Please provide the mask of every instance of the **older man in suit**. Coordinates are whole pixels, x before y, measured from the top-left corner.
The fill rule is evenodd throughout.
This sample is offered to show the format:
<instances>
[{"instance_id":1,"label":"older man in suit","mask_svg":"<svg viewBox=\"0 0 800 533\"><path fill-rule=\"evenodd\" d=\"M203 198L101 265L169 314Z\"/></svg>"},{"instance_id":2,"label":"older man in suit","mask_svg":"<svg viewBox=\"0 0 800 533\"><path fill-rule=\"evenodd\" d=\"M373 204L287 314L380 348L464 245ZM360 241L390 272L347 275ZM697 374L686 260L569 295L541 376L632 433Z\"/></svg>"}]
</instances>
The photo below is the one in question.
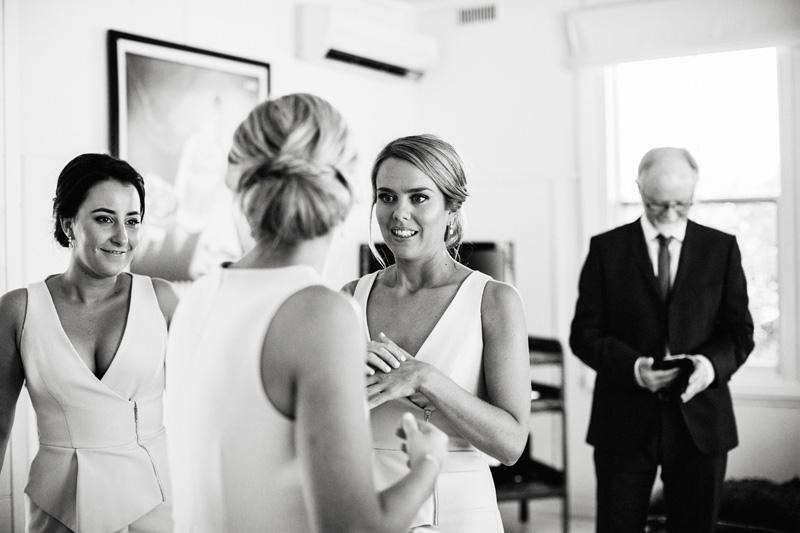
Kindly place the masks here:
<instances>
[{"instance_id":1,"label":"older man in suit","mask_svg":"<svg viewBox=\"0 0 800 533\"><path fill-rule=\"evenodd\" d=\"M696 163L687 150L675 148L653 148L641 159L637 180L644 207L644 217L592 238L579 283L579 294L569 342L575 355L597 372L587 442L593 446L597 484L597 533L643 533L651 492L660 465L667 511L667 531L677 533L712 532L718 511L728 452L739 444L728 381L753 350L753 326L739 248L735 237L688 220L698 176Z\"/></svg>"}]
</instances>

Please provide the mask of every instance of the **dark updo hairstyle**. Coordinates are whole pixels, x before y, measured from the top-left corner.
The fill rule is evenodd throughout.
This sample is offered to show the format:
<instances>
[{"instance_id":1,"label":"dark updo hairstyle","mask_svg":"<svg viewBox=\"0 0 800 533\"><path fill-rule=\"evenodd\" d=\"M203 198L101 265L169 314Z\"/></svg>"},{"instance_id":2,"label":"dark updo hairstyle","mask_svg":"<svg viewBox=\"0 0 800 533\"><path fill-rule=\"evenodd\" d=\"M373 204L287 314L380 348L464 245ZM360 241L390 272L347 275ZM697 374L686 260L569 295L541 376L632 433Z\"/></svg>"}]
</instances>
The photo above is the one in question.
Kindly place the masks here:
<instances>
[{"instance_id":1,"label":"dark updo hairstyle","mask_svg":"<svg viewBox=\"0 0 800 533\"><path fill-rule=\"evenodd\" d=\"M69 247L69 239L62 229L62 221L74 218L93 186L101 182L111 180L134 186L139 194L140 202L140 215L143 220L145 209L145 192L143 178L131 165L124 161L106 154L88 153L77 156L66 165L59 175L56 188L56 194L53 200L54 236L57 242L63 247Z\"/></svg>"},{"instance_id":2,"label":"dark updo hairstyle","mask_svg":"<svg viewBox=\"0 0 800 533\"><path fill-rule=\"evenodd\" d=\"M346 218L354 201L349 180L356 158L354 143L344 118L328 102L314 95L298 93L263 102L254 108L235 132L228 162L241 171L234 187L255 239L279 247L291 246L303 241L326 235Z\"/></svg>"},{"instance_id":3,"label":"dark updo hairstyle","mask_svg":"<svg viewBox=\"0 0 800 533\"><path fill-rule=\"evenodd\" d=\"M447 250L455 256L464 236L465 222L461 208L468 196L465 163L452 145L434 135L424 134L398 138L386 145L377 156L372 168L371 179L373 196L372 201L373 211L377 200L377 177L380 167L387 159L394 158L410 163L431 179L444 196L446 211L455 212L452 230L446 229L443 238ZM376 258L383 264L382 258L375 248L370 234L370 246Z\"/></svg>"}]
</instances>

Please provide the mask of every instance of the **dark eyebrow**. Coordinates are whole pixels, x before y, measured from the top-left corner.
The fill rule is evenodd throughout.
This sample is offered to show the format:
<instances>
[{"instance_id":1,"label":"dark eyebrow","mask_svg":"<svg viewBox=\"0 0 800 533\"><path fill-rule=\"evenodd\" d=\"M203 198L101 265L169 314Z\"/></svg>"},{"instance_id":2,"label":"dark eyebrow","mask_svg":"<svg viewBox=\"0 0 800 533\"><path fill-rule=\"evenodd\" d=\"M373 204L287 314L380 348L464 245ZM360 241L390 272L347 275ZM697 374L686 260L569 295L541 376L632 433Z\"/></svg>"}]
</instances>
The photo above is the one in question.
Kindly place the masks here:
<instances>
[{"instance_id":1,"label":"dark eyebrow","mask_svg":"<svg viewBox=\"0 0 800 533\"><path fill-rule=\"evenodd\" d=\"M101 207L90 212L94 214L97 213L103 213L113 215L117 214L112 210L107 208ZM137 216L141 214L141 212L139 211L130 211L132 212L128 212L125 216Z\"/></svg>"}]
</instances>

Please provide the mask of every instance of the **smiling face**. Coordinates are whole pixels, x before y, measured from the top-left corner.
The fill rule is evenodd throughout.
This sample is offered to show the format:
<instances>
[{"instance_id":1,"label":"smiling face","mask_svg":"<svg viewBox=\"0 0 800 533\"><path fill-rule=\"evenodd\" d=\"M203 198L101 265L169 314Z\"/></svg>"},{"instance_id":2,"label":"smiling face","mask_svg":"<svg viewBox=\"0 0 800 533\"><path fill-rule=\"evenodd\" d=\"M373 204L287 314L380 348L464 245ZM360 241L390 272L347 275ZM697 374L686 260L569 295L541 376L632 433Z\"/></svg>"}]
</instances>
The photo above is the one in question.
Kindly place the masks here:
<instances>
[{"instance_id":1,"label":"smiling face","mask_svg":"<svg viewBox=\"0 0 800 533\"><path fill-rule=\"evenodd\" d=\"M444 237L448 224L454 215L446 210L444 196L433 181L419 169L410 163L396 158L389 158L383 162L378 170L376 178L376 214L383 238L397 259L411 259L431 257L445 250Z\"/></svg>"},{"instance_id":2,"label":"smiling face","mask_svg":"<svg viewBox=\"0 0 800 533\"><path fill-rule=\"evenodd\" d=\"M92 187L74 217L63 221L63 227L67 236L71 237L73 260L84 273L96 278L112 277L122 272L130 263L133 257L133 252L140 240L141 206L139 194L134 186L113 180L106 180L98 183Z\"/></svg>"}]
</instances>

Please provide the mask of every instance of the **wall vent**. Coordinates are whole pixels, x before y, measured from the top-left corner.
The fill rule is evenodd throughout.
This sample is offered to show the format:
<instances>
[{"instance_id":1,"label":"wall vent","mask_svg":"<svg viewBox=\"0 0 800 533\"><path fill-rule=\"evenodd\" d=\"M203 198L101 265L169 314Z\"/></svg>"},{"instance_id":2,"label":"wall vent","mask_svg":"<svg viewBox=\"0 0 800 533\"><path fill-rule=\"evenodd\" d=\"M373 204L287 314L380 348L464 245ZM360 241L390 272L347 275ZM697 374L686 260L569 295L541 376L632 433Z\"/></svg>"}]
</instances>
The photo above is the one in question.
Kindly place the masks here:
<instances>
[{"instance_id":1,"label":"wall vent","mask_svg":"<svg viewBox=\"0 0 800 533\"><path fill-rule=\"evenodd\" d=\"M489 5L485 6L463 9L459 10L459 24L468 24L493 21L496 17L496 9L495 5Z\"/></svg>"}]
</instances>

